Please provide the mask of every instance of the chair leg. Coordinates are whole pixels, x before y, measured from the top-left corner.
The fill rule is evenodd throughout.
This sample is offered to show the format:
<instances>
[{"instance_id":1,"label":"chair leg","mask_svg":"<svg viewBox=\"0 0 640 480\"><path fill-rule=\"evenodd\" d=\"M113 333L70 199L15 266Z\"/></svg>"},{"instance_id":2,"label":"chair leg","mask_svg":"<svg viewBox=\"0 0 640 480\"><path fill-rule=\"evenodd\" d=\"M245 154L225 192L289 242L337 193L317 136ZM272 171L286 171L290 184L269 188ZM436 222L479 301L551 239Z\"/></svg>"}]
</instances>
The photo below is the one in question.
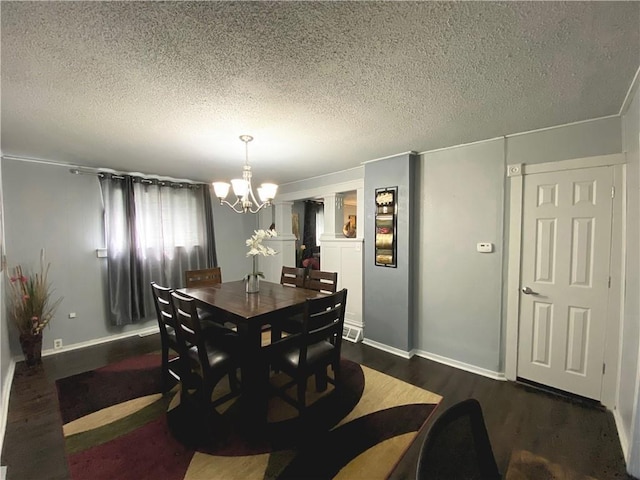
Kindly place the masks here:
<instances>
[{"instance_id":1,"label":"chair leg","mask_svg":"<svg viewBox=\"0 0 640 480\"><path fill-rule=\"evenodd\" d=\"M187 408L189 403L191 400L187 383L187 379L185 378L181 378L180 385L180 404L181 408Z\"/></svg>"},{"instance_id":2,"label":"chair leg","mask_svg":"<svg viewBox=\"0 0 640 480\"><path fill-rule=\"evenodd\" d=\"M162 377L163 393L167 393L169 390L169 376L170 376L169 372L168 349L165 345L162 348Z\"/></svg>"},{"instance_id":3,"label":"chair leg","mask_svg":"<svg viewBox=\"0 0 640 480\"><path fill-rule=\"evenodd\" d=\"M211 403L212 388L204 382L200 385L200 389L195 394L197 399L196 404L196 412L200 412L194 417L200 419L198 428L199 432L205 436L204 438L209 438L214 432L213 422L214 414L214 409Z\"/></svg>"},{"instance_id":4,"label":"chair leg","mask_svg":"<svg viewBox=\"0 0 640 480\"><path fill-rule=\"evenodd\" d=\"M327 378L327 367L323 367L325 368L320 369L315 373L315 377L316 391L319 392L324 392L327 388L328 381Z\"/></svg>"},{"instance_id":5,"label":"chair leg","mask_svg":"<svg viewBox=\"0 0 640 480\"><path fill-rule=\"evenodd\" d=\"M236 393L240 390L240 383L236 375L236 371L234 371L236 370L230 371L228 375L229 379L229 383L231 392Z\"/></svg>"},{"instance_id":6,"label":"chair leg","mask_svg":"<svg viewBox=\"0 0 640 480\"><path fill-rule=\"evenodd\" d=\"M335 388L339 388L338 387L340 383L339 381L340 373L340 358L339 358L332 363L332 368L334 376L333 383Z\"/></svg>"},{"instance_id":7,"label":"chair leg","mask_svg":"<svg viewBox=\"0 0 640 480\"><path fill-rule=\"evenodd\" d=\"M273 343L281 339L282 335L282 333L281 329L272 325L271 328L271 343Z\"/></svg>"},{"instance_id":8,"label":"chair leg","mask_svg":"<svg viewBox=\"0 0 640 480\"><path fill-rule=\"evenodd\" d=\"M306 409L306 387L307 379L303 378L298 380L297 385L297 389L298 401L300 416L302 416Z\"/></svg>"}]
</instances>

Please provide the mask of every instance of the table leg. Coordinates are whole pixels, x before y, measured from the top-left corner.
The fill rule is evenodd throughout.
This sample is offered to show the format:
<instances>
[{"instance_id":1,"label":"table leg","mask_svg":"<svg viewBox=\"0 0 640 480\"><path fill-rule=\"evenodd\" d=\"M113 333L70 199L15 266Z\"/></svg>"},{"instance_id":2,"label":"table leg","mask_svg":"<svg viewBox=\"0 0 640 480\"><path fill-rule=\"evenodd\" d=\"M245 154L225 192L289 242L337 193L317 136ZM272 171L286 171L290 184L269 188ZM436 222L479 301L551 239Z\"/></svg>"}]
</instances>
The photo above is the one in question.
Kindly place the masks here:
<instances>
[{"instance_id":1,"label":"table leg","mask_svg":"<svg viewBox=\"0 0 640 480\"><path fill-rule=\"evenodd\" d=\"M244 411L243 419L248 426L257 431L262 427L266 426L267 420L268 399L269 363L262 353L261 340L261 326L238 325L238 331L243 339L243 353L241 361L242 389L241 404Z\"/></svg>"}]
</instances>

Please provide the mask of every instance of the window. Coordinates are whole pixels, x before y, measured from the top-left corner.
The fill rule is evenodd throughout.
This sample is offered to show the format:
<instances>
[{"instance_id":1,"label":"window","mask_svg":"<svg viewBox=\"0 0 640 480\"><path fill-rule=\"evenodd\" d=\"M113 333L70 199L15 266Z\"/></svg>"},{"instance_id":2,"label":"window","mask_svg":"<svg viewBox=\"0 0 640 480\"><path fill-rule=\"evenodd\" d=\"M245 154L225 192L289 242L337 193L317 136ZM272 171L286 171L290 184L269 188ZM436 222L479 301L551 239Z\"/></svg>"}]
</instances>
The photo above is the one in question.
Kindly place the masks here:
<instances>
[{"instance_id":1,"label":"window","mask_svg":"<svg viewBox=\"0 0 640 480\"><path fill-rule=\"evenodd\" d=\"M183 287L184 271L216 266L211 199L208 185L179 184L110 174L101 174L100 179L104 204L106 245L108 250L108 283L112 324L121 325L151 317L154 312L153 301L149 285L151 281L173 288Z\"/></svg>"}]
</instances>

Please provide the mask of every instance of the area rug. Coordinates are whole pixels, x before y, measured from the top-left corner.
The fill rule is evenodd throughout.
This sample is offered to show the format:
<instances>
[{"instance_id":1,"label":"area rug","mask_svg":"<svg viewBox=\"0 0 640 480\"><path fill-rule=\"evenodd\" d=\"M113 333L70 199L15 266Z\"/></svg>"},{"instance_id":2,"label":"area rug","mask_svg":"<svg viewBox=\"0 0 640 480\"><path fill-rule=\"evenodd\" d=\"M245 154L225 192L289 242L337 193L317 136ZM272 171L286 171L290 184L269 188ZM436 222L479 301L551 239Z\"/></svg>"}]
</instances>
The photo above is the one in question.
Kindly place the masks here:
<instances>
[{"instance_id":1,"label":"area rug","mask_svg":"<svg viewBox=\"0 0 640 480\"><path fill-rule=\"evenodd\" d=\"M247 432L239 402L232 400L218 407L212 421L205 426L201 418L194 418L193 411L181 405L177 387L165 396L161 394L160 357L156 354L148 354L56 381L70 475L73 480L119 479L124 480L156 479L169 480L196 479L215 479L384 478L389 474L441 400L440 396L353 362L342 360L340 387L317 394L311 379L308 390L308 414L302 422L295 410L276 396L270 401L268 426L257 436ZM212 396L223 395L229 385L222 381ZM285 380L281 373L270 380L276 384Z\"/></svg>"}]
</instances>

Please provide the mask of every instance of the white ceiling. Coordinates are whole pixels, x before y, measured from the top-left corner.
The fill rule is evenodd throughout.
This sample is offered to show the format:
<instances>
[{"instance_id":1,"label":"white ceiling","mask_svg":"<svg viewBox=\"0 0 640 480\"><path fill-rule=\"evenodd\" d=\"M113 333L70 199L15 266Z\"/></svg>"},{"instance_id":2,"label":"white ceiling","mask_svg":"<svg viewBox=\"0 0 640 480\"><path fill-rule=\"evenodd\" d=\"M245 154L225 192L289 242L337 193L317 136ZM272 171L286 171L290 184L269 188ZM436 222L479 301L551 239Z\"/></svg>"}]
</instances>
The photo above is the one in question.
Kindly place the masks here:
<instances>
[{"instance_id":1,"label":"white ceiling","mask_svg":"<svg viewBox=\"0 0 640 480\"><path fill-rule=\"evenodd\" d=\"M411 150L422 151L618 113L640 62L640 2L461 2L1 2L1 144L2 154L208 181L239 175L245 151L237 136L247 133L254 136L249 155L256 180L282 183L358 166L361 162Z\"/></svg>"}]
</instances>

